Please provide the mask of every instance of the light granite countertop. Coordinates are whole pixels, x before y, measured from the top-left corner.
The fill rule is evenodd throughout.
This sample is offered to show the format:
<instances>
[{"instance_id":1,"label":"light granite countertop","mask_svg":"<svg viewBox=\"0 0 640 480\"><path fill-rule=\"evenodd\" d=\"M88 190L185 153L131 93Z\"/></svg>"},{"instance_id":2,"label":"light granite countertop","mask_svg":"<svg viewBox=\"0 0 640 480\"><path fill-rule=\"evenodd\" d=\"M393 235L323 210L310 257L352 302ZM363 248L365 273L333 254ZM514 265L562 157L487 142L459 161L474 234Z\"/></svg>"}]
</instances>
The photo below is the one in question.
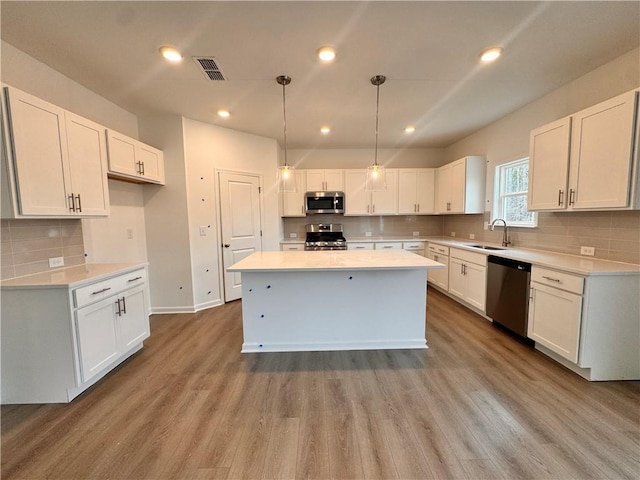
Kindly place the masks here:
<instances>
[{"instance_id":1,"label":"light granite countertop","mask_svg":"<svg viewBox=\"0 0 640 480\"><path fill-rule=\"evenodd\" d=\"M4 280L0 283L1 289L14 288L39 288L43 287L58 288L64 288L75 287L102 279L136 270L145 267L147 263L109 263L107 264L87 264L57 269L35 274Z\"/></svg>"}]
</instances>

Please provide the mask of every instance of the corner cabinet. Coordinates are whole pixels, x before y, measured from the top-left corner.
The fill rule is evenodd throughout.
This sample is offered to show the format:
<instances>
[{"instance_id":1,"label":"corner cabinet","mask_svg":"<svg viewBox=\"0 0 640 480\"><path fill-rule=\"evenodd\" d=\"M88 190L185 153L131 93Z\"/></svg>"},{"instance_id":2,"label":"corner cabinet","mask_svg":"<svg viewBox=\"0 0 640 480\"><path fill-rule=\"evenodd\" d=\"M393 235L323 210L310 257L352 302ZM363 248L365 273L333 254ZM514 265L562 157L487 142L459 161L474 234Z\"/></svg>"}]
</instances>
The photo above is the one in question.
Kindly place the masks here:
<instances>
[{"instance_id":1,"label":"corner cabinet","mask_svg":"<svg viewBox=\"0 0 640 480\"><path fill-rule=\"evenodd\" d=\"M475 214L484 212L486 175L486 162L483 156L468 156L438 168L436 175L436 213L445 214Z\"/></svg>"},{"instance_id":2,"label":"corner cabinet","mask_svg":"<svg viewBox=\"0 0 640 480\"><path fill-rule=\"evenodd\" d=\"M597 210L623 210L639 208L638 194L638 91L634 90L618 96L572 115L566 118L531 131L530 143L529 211Z\"/></svg>"},{"instance_id":3,"label":"corner cabinet","mask_svg":"<svg viewBox=\"0 0 640 480\"><path fill-rule=\"evenodd\" d=\"M147 278L146 268L135 268L120 272L116 272L94 281L87 281L77 286L37 286L2 288L2 343L1 358L2 403L68 403L141 348L145 339L150 336Z\"/></svg>"},{"instance_id":4,"label":"corner cabinet","mask_svg":"<svg viewBox=\"0 0 640 480\"><path fill-rule=\"evenodd\" d=\"M2 214L2 218L46 218L107 216L109 212L109 196L107 180L107 153L103 127L95 123L12 87L4 87L3 118Z\"/></svg>"},{"instance_id":5,"label":"corner cabinet","mask_svg":"<svg viewBox=\"0 0 640 480\"><path fill-rule=\"evenodd\" d=\"M398 169L385 169L385 173L387 186L387 191L376 191L372 192L366 191L366 169L344 170L345 215L396 215L398 212Z\"/></svg>"},{"instance_id":6,"label":"corner cabinet","mask_svg":"<svg viewBox=\"0 0 640 480\"><path fill-rule=\"evenodd\" d=\"M109 177L136 183L152 183L165 185L164 160L162 151L132 138L112 130L107 130L107 141L109 157Z\"/></svg>"},{"instance_id":7,"label":"corner cabinet","mask_svg":"<svg viewBox=\"0 0 640 480\"><path fill-rule=\"evenodd\" d=\"M403 214L418 215L433 214L435 210L435 169L398 169L398 213Z\"/></svg>"}]
</instances>

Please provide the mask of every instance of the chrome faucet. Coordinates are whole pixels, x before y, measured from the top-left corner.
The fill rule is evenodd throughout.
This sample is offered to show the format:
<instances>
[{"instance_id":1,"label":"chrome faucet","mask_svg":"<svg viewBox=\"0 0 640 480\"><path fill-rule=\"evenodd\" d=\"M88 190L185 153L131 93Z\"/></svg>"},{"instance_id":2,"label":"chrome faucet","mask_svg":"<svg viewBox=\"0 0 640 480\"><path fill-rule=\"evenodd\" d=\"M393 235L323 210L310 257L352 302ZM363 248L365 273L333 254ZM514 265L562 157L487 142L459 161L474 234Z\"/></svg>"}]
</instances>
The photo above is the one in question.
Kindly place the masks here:
<instances>
[{"instance_id":1,"label":"chrome faucet","mask_svg":"<svg viewBox=\"0 0 640 480\"><path fill-rule=\"evenodd\" d=\"M498 219L493 220L490 225L490 230L494 232L496 222L502 222L504 227L503 231L503 235L502 246L506 247L511 244L511 242L509 238L508 228L507 224L505 220L500 218L496 218Z\"/></svg>"}]
</instances>

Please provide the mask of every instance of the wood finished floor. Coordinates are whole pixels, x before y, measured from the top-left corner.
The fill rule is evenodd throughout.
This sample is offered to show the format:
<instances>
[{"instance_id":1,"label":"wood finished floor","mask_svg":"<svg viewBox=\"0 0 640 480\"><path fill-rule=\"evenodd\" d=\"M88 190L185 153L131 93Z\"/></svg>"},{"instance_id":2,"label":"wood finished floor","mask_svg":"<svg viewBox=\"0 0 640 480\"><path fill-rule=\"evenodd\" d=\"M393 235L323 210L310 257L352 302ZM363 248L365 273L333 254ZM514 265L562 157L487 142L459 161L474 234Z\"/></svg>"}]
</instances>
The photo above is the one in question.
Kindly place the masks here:
<instances>
[{"instance_id":1,"label":"wood finished floor","mask_svg":"<svg viewBox=\"0 0 640 480\"><path fill-rule=\"evenodd\" d=\"M241 354L241 303L237 302L195 314L152 316L152 335L143 350L69 405L2 406L2 479L180 479L397 478L404 479L559 478L640 478L640 382L589 383L514 339L440 293L429 290L427 332L429 350Z\"/></svg>"}]
</instances>

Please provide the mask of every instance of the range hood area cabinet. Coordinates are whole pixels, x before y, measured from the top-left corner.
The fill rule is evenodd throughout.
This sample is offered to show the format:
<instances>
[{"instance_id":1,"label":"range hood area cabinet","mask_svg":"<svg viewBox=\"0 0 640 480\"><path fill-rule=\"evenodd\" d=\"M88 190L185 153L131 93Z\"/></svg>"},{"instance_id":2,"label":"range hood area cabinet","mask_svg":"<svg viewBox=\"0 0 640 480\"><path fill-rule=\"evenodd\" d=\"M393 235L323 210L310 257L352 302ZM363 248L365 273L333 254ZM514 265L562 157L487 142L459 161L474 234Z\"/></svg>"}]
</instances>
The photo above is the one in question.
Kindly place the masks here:
<instances>
[{"instance_id":1,"label":"range hood area cabinet","mask_svg":"<svg viewBox=\"0 0 640 480\"><path fill-rule=\"evenodd\" d=\"M436 175L436 213L443 214L475 214L484 213L486 174L486 162L483 156L468 156L438 168Z\"/></svg>"},{"instance_id":2,"label":"range hood area cabinet","mask_svg":"<svg viewBox=\"0 0 640 480\"><path fill-rule=\"evenodd\" d=\"M393 215L398 214L398 173L399 169L389 169L385 168L386 181L387 187L387 191L366 191L366 177L367 173L366 169L357 169L345 170L344 176L345 180L345 209L344 216Z\"/></svg>"},{"instance_id":3,"label":"range hood area cabinet","mask_svg":"<svg viewBox=\"0 0 640 480\"><path fill-rule=\"evenodd\" d=\"M627 210L640 208L638 181L638 143L639 139L638 104L638 89L618 96L559 120L532 130L530 135L529 200L528 210L533 211L552 211Z\"/></svg>"},{"instance_id":4,"label":"range hood area cabinet","mask_svg":"<svg viewBox=\"0 0 640 480\"><path fill-rule=\"evenodd\" d=\"M344 191L344 171L341 169L310 169L306 171L306 191Z\"/></svg>"},{"instance_id":5,"label":"range hood area cabinet","mask_svg":"<svg viewBox=\"0 0 640 480\"><path fill-rule=\"evenodd\" d=\"M103 127L89 120L12 87L3 86L2 93L2 218L56 218L109 216L109 197L107 179L107 152Z\"/></svg>"},{"instance_id":6,"label":"range hood area cabinet","mask_svg":"<svg viewBox=\"0 0 640 480\"><path fill-rule=\"evenodd\" d=\"M164 185L165 181L163 152L130 137L109 129L106 133L109 156L109 166L108 173L109 177L135 183L150 183Z\"/></svg>"},{"instance_id":7,"label":"range hood area cabinet","mask_svg":"<svg viewBox=\"0 0 640 480\"><path fill-rule=\"evenodd\" d=\"M308 173L304 170L295 169L294 172L295 178L296 192L283 192L280 196L280 207L281 217L305 217L306 215L305 194L307 190L306 173Z\"/></svg>"}]
</instances>

